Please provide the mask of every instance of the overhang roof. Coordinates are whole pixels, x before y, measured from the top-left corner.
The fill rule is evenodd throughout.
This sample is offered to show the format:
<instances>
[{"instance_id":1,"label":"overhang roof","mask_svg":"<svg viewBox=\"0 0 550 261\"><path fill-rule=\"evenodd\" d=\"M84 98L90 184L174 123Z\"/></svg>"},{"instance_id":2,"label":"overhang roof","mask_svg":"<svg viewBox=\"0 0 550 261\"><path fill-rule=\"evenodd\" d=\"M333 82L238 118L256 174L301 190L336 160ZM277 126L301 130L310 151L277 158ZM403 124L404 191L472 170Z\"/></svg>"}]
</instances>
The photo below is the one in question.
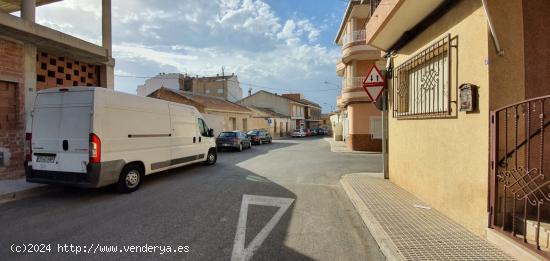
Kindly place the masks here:
<instances>
[{"instance_id":1,"label":"overhang roof","mask_svg":"<svg viewBox=\"0 0 550 261\"><path fill-rule=\"evenodd\" d=\"M177 91L176 93L188 99L200 104L204 106L205 110L224 111L229 112L252 113L249 109L244 106L228 101L222 98L193 93L184 91Z\"/></svg>"},{"instance_id":2,"label":"overhang roof","mask_svg":"<svg viewBox=\"0 0 550 261\"><path fill-rule=\"evenodd\" d=\"M380 49L387 52L404 34L421 21L441 5L446 0L424 0L420 1L414 0L383 0L374 12L366 27L367 35L367 44Z\"/></svg>"},{"instance_id":3,"label":"overhang roof","mask_svg":"<svg viewBox=\"0 0 550 261\"><path fill-rule=\"evenodd\" d=\"M0 0L0 11L10 13L14 12L22 10L21 9L21 0ZM36 6L39 6L52 3L54 2L63 1L61 0L36 0Z\"/></svg>"}]
</instances>

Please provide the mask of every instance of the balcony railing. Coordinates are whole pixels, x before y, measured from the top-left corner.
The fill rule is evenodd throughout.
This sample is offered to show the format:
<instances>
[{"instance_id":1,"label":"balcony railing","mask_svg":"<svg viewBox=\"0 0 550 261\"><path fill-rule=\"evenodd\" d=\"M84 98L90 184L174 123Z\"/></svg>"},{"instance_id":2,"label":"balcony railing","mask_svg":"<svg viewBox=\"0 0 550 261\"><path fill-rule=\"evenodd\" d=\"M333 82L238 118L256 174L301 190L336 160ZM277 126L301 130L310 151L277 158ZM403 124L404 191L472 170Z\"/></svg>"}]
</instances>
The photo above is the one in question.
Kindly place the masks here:
<instances>
[{"instance_id":1,"label":"balcony railing","mask_svg":"<svg viewBox=\"0 0 550 261\"><path fill-rule=\"evenodd\" d=\"M342 79L342 88L343 90L347 89L362 88L364 79L364 77L346 77Z\"/></svg>"},{"instance_id":2,"label":"balcony railing","mask_svg":"<svg viewBox=\"0 0 550 261\"><path fill-rule=\"evenodd\" d=\"M345 45L349 43L355 42L366 41L366 30L355 30L357 31L353 31L351 34L347 34L347 33L342 36L342 45Z\"/></svg>"}]
</instances>

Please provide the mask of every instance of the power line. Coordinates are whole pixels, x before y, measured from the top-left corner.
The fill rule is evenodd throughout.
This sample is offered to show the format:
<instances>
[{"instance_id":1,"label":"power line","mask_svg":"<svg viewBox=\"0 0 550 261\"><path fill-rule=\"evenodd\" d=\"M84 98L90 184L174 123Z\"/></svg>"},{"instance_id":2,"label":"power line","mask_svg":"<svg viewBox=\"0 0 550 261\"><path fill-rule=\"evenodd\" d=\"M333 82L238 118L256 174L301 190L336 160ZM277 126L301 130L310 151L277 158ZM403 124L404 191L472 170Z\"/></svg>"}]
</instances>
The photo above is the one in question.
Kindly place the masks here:
<instances>
[{"instance_id":1,"label":"power line","mask_svg":"<svg viewBox=\"0 0 550 261\"><path fill-rule=\"evenodd\" d=\"M231 81L244 85L252 87L277 91L283 91L292 92L293 89L277 88L269 87L247 82L237 81L229 79L227 79L227 81ZM321 92L341 90L341 88L319 89L305 89L301 90L297 88L295 90L302 92ZM127 75L114 75L115 77L124 78L150 79L157 77L155 76L149 76ZM160 79L179 79L179 77L163 77ZM166 75L162 75L160 76L164 76Z\"/></svg>"}]
</instances>

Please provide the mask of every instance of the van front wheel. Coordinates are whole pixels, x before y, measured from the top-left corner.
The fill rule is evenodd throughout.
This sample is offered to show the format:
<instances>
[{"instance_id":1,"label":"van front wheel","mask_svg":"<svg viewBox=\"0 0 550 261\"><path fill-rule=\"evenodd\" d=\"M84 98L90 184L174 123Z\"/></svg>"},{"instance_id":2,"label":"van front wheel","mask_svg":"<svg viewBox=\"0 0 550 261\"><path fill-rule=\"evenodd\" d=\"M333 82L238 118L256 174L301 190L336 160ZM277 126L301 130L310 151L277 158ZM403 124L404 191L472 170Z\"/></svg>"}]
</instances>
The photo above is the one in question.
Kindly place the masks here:
<instances>
[{"instance_id":1,"label":"van front wheel","mask_svg":"<svg viewBox=\"0 0 550 261\"><path fill-rule=\"evenodd\" d=\"M217 159L217 154L215 149L210 149L207 155L206 162L205 160L205 165L214 165L216 163Z\"/></svg>"},{"instance_id":2,"label":"van front wheel","mask_svg":"<svg viewBox=\"0 0 550 261\"><path fill-rule=\"evenodd\" d=\"M117 191L125 193L129 193L137 190L141 184L143 176L141 172L141 168L135 165L128 165L123 168L117 184Z\"/></svg>"}]
</instances>

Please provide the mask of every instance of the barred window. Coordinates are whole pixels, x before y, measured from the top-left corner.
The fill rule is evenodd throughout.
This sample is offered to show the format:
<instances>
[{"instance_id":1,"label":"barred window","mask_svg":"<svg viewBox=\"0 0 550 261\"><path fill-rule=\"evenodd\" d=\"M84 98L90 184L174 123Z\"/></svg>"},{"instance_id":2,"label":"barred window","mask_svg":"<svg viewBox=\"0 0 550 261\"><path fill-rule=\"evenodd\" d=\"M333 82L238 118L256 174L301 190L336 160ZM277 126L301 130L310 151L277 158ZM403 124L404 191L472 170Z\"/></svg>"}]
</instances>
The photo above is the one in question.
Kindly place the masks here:
<instances>
[{"instance_id":1,"label":"barred window","mask_svg":"<svg viewBox=\"0 0 550 261\"><path fill-rule=\"evenodd\" d=\"M398 119L419 118L427 118L448 117L450 113L450 36L448 35L403 63L394 69L392 86L393 102L393 116Z\"/></svg>"}]
</instances>

